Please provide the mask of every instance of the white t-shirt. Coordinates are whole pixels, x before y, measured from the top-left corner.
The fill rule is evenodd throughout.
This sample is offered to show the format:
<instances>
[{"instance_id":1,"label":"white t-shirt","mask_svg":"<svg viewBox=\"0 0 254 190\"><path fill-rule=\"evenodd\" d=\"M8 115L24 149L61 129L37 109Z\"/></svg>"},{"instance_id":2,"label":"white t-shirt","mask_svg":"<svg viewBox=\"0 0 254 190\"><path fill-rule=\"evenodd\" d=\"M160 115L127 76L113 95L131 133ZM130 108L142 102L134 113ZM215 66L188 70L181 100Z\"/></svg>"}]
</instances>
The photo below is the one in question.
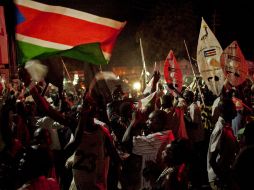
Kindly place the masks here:
<instances>
[{"instance_id":1,"label":"white t-shirt","mask_svg":"<svg viewBox=\"0 0 254 190\"><path fill-rule=\"evenodd\" d=\"M61 145L59 140L58 133L57 129L63 128L64 126L60 124L51 118L47 116L45 116L37 121L36 125L42 128L44 128L48 129L50 134L51 140L50 149L53 150L61 150Z\"/></svg>"},{"instance_id":2,"label":"white t-shirt","mask_svg":"<svg viewBox=\"0 0 254 190\"><path fill-rule=\"evenodd\" d=\"M221 117L219 117L219 118L212 133L210 137L209 148L208 146L207 160L207 164L208 178L209 182L211 182L215 181L216 177L216 175L212 168L210 164L211 157L213 152L217 149L220 144L221 134L222 136L222 131L224 126L223 123L225 122L223 118Z\"/></svg>"},{"instance_id":3,"label":"white t-shirt","mask_svg":"<svg viewBox=\"0 0 254 190\"><path fill-rule=\"evenodd\" d=\"M150 161L150 160L155 162L156 160L157 154L162 144L167 143L171 143L171 141L170 137L174 136L173 135L172 130L168 130L166 131L158 132L150 134L146 136L134 136L133 139L133 146L132 153L136 154L137 155L141 155L142 157L142 161L141 180L141 189L144 188L150 188L150 184L144 179L142 173L145 166L146 161Z\"/></svg>"},{"instance_id":4,"label":"white t-shirt","mask_svg":"<svg viewBox=\"0 0 254 190\"><path fill-rule=\"evenodd\" d=\"M104 127L100 126L96 131L90 133L90 132L83 131L83 136L81 142L75 152L74 155L73 170L72 168L74 181L77 188L78 189L101 190L107 190L107 178L109 166L109 157L105 143L106 138L109 133Z\"/></svg>"}]
</instances>

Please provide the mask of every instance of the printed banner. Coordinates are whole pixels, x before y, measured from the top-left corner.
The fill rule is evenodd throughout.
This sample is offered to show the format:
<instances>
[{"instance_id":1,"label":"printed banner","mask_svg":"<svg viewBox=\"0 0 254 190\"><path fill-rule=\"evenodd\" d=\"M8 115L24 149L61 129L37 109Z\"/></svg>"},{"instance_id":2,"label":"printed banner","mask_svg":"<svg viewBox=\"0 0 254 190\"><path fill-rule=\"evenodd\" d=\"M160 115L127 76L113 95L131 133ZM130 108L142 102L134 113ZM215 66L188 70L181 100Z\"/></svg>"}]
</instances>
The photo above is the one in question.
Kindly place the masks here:
<instances>
[{"instance_id":1,"label":"printed banner","mask_svg":"<svg viewBox=\"0 0 254 190\"><path fill-rule=\"evenodd\" d=\"M225 76L231 85L236 86L237 86L243 83L246 79L248 75L248 65L240 48L237 42L238 41L233 41L223 52L220 60L223 70Z\"/></svg>"},{"instance_id":2,"label":"printed banner","mask_svg":"<svg viewBox=\"0 0 254 190\"><path fill-rule=\"evenodd\" d=\"M205 83L208 87L208 89L218 96L220 93L222 89L224 82L224 77L222 69L220 63L220 57L223 51L218 41L215 36L206 23L202 17L202 19L200 31L197 48L197 61L200 74Z\"/></svg>"}]
</instances>

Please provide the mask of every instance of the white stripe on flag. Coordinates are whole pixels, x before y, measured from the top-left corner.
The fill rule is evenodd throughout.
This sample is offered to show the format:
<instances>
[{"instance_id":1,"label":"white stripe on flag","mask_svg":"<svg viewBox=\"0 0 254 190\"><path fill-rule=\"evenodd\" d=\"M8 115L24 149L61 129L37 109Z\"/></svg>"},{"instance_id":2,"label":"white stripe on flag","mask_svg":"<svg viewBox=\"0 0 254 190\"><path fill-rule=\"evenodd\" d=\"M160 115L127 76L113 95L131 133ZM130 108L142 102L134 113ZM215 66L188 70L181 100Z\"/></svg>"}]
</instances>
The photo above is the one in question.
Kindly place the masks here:
<instances>
[{"instance_id":1,"label":"white stripe on flag","mask_svg":"<svg viewBox=\"0 0 254 190\"><path fill-rule=\"evenodd\" d=\"M27 7L41 11L54 13L62 15L68 16L79 19L88 21L94 23L99 24L117 29L119 29L123 28L126 23L127 22L122 22L116 21L112 19L101 17L88 13L72 9L64 7L58 6L54 6L48 5L33 1L29 0L15 0L15 3L19 5Z\"/></svg>"},{"instance_id":2,"label":"white stripe on flag","mask_svg":"<svg viewBox=\"0 0 254 190\"><path fill-rule=\"evenodd\" d=\"M66 45L52 42L31 37L20 34L17 34L16 32L16 39L20 41L32 44L39 46L45 47L46 48L50 48L54 49L63 50L71 49L73 46Z\"/></svg>"}]
</instances>

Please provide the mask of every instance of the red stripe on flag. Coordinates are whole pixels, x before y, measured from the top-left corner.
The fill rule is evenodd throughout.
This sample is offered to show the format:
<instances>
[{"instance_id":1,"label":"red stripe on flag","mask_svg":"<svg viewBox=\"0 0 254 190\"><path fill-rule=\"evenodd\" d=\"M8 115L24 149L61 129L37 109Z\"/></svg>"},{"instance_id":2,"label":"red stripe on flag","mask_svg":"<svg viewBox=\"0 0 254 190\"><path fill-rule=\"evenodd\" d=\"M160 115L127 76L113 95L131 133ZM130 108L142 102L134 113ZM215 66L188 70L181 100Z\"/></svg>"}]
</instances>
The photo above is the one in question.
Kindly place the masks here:
<instances>
[{"instance_id":1,"label":"red stripe on flag","mask_svg":"<svg viewBox=\"0 0 254 190\"><path fill-rule=\"evenodd\" d=\"M67 16L54 13L45 12L22 6L18 5L19 10L23 15L25 17L25 21L21 23L17 26L17 33L27 36L44 40L57 43L73 46L90 43L97 42L101 42L102 50L108 53L111 53L113 46L118 34L122 30L119 30L106 26Z\"/></svg>"},{"instance_id":2,"label":"red stripe on flag","mask_svg":"<svg viewBox=\"0 0 254 190\"><path fill-rule=\"evenodd\" d=\"M204 56L207 57L216 55L216 50L215 49L212 49L204 51Z\"/></svg>"}]
</instances>

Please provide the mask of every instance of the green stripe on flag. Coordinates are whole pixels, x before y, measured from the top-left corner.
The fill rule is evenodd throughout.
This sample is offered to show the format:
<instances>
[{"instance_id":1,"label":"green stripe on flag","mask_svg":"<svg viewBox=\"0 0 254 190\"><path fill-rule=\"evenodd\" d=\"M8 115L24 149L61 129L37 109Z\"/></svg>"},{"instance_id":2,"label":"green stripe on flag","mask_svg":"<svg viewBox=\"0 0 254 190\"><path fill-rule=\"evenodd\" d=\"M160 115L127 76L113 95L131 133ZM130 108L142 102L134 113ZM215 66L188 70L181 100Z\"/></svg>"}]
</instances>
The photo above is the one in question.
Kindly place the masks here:
<instances>
[{"instance_id":1,"label":"green stripe on flag","mask_svg":"<svg viewBox=\"0 0 254 190\"><path fill-rule=\"evenodd\" d=\"M99 65L103 65L108 63L103 54L100 47L100 43L89 43L91 44L87 44L76 46L69 50L65 50L61 52L60 51L60 55L72 58L77 59L81 61L87 62Z\"/></svg>"},{"instance_id":2,"label":"green stripe on flag","mask_svg":"<svg viewBox=\"0 0 254 190\"><path fill-rule=\"evenodd\" d=\"M44 54L42 53L49 54L55 54L58 50L56 49L43 47L28 43L24 42L18 41L18 47L20 51L19 52L20 64L24 65L28 60L37 58L38 56L39 55Z\"/></svg>"},{"instance_id":3,"label":"green stripe on flag","mask_svg":"<svg viewBox=\"0 0 254 190\"><path fill-rule=\"evenodd\" d=\"M64 56L66 57L78 59L78 60L95 64L99 65L100 64L107 64L108 62L105 58L102 52L100 47L100 43L93 43L76 46L70 49L66 50L61 50L50 48L40 46L29 43L18 41L19 53L20 53L19 58L20 56L20 64L24 65L28 60L35 59L41 59L56 55Z\"/></svg>"}]
</instances>

